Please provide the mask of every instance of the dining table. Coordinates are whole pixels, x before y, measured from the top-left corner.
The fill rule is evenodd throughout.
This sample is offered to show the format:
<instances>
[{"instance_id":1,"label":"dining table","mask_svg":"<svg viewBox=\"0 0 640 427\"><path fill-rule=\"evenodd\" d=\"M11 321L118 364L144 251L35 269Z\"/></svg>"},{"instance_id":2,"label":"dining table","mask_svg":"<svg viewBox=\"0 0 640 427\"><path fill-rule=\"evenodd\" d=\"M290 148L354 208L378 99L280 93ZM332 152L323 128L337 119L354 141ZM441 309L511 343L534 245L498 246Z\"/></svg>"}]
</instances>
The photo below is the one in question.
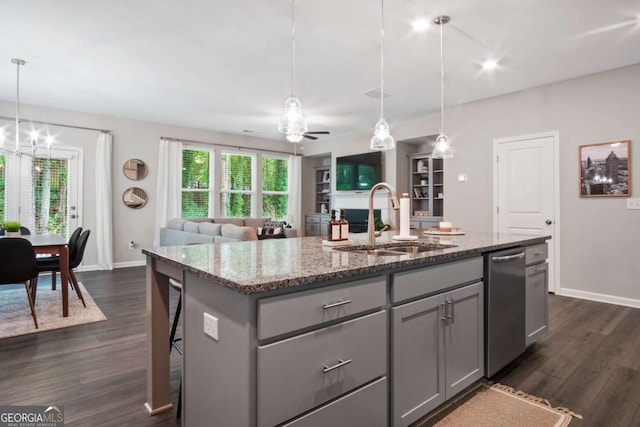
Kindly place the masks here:
<instances>
[{"instance_id":1,"label":"dining table","mask_svg":"<svg viewBox=\"0 0 640 427\"><path fill-rule=\"evenodd\" d=\"M33 235L21 235L20 237L29 241L32 245L36 254L59 255L62 294L62 313L63 317L68 317L68 293L69 271L69 250L67 240L61 236L53 234L37 234Z\"/></svg>"}]
</instances>

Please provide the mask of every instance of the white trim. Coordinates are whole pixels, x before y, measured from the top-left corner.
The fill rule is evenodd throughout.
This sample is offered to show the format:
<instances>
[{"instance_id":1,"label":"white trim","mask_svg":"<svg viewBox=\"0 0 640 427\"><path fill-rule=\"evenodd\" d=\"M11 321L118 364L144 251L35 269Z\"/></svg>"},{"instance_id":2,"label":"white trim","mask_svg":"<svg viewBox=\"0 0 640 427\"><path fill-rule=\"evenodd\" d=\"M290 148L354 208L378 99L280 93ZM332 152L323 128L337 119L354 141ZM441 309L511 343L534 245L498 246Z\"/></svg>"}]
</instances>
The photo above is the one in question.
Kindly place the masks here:
<instances>
[{"instance_id":1,"label":"white trim","mask_svg":"<svg viewBox=\"0 0 640 427\"><path fill-rule=\"evenodd\" d=\"M519 141L550 137L553 139L553 153L554 157L553 172L554 176L553 180L554 190L554 225L553 223L554 230L553 237L550 244L554 244L554 260L555 278L554 283L549 283L549 291L554 292L562 289L560 257L561 249L560 196L560 170L559 161L560 157L559 144L559 130L504 138L493 139L492 167L493 171L493 230L496 234L498 225L498 217L497 213L498 201L497 187L498 185L498 167L497 162L498 144Z\"/></svg>"},{"instance_id":2,"label":"white trim","mask_svg":"<svg viewBox=\"0 0 640 427\"><path fill-rule=\"evenodd\" d=\"M145 266L146 264L146 259L142 259L144 260L132 261L114 263L114 268L123 268L134 267Z\"/></svg>"},{"instance_id":3,"label":"white trim","mask_svg":"<svg viewBox=\"0 0 640 427\"><path fill-rule=\"evenodd\" d=\"M114 263L114 269L120 268L137 267L146 265L146 260L144 259L142 260L134 261L120 262ZM96 264L90 265L81 265L75 270L79 272L98 271L106 271L100 265Z\"/></svg>"},{"instance_id":4,"label":"white trim","mask_svg":"<svg viewBox=\"0 0 640 427\"><path fill-rule=\"evenodd\" d=\"M635 308L640 308L640 300L617 296L597 293L567 288L561 288L557 295L576 298L593 301L630 307Z\"/></svg>"}]
</instances>

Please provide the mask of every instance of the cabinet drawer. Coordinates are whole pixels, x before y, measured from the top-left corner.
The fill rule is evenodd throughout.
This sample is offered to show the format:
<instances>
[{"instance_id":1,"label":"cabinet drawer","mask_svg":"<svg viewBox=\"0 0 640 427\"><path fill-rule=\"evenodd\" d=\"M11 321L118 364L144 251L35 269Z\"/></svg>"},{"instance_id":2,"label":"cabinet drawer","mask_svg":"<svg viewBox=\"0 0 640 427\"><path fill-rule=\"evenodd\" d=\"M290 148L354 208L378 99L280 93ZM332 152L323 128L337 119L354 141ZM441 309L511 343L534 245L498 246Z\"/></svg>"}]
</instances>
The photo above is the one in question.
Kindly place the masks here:
<instances>
[{"instance_id":1,"label":"cabinet drawer","mask_svg":"<svg viewBox=\"0 0 640 427\"><path fill-rule=\"evenodd\" d=\"M525 248L525 261L527 265L536 263L541 262L546 260L548 256L548 248L546 243L537 245L529 246Z\"/></svg>"},{"instance_id":2,"label":"cabinet drawer","mask_svg":"<svg viewBox=\"0 0 640 427\"><path fill-rule=\"evenodd\" d=\"M320 217L316 216L306 216L306 222L309 223L320 223Z\"/></svg>"},{"instance_id":3,"label":"cabinet drawer","mask_svg":"<svg viewBox=\"0 0 640 427\"><path fill-rule=\"evenodd\" d=\"M525 282L526 292L525 321L525 328L526 334L525 341L525 345L529 346L535 342L548 331L548 263L540 263L526 268L526 278Z\"/></svg>"},{"instance_id":4,"label":"cabinet drawer","mask_svg":"<svg viewBox=\"0 0 640 427\"><path fill-rule=\"evenodd\" d=\"M356 281L285 295L262 299L258 300L258 339L264 339L325 322L338 319L371 309L384 306L386 302L386 276L378 276L372 278Z\"/></svg>"},{"instance_id":5,"label":"cabinet drawer","mask_svg":"<svg viewBox=\"0 0 640 427\"><path fill-rule=\"evenodd\" d=\"M386 374L387 364L387 311L379 312L268 345L257 347L257 401L259 426L273 426L292 418L299 414L318 406L331 399L348 392L369 381Z\"/></svg>"},{"instance_id":6,"label":"cabinet drawer","mask_svg":"<svg viewBox=\"0 0 640 427\"><path fill-rule=\"evenodd\" d=\"M483 274L483 262L481 257L446 263L435 266L422 268L394 274L393 276L392 301L394 303L424 295L435 293L453 286L482 280Z\"/></svg>"},{"instance_id":7,"label":"cabinet drawer","mask_svg":"<svg viewBox=\"0 0 640 427\"><path fill-rule=\"evenodd\" d=\"M381 379L318 409L290 423L286 424L282 427L306 427L349 426L383 427L387 426L387 382L386 377Z\"/></svg>"}]
</instances>

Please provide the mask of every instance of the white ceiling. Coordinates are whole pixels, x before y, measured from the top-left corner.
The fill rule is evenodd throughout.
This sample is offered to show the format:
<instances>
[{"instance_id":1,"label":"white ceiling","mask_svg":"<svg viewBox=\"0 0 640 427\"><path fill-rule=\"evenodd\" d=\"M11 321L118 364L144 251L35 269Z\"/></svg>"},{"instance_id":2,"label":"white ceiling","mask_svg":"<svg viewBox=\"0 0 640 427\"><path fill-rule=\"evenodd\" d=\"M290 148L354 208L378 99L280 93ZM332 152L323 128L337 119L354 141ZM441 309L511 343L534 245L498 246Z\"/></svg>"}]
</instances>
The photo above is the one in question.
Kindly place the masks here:
<instances>
[{"instance_id":1,"label":"white ceiling","mask_svg":"<svg viewBox=\"0 0 640 427\"><path fill-rule=\"evenodd\" d=\"M0 99L15 101L15 68L9 58L18 57L28 61L21 74L21 99L25 103L236 133L249 129L261 137L278 138L275 127L290 86L290 2L286 0L190 0L186 1L134 0L2 0L0 34ZM636 0L389 0L385 1L385 93L385 117L390 124L439 109L439 26L433 25L422 33L413 32L410 23L419 17L431 20L441 14L451 15L452 21L445 28L446 105L463 103L640 62L640 3ZM311 130L330 130L334 137L373 128L379 116L379 101L361 93L379 87L379 40L380 2L371 0L297 0L296 5L297 89ZM487 58L500 58L500 67L492 73L482 72L480 65Z\"/></svg>"}]
</instances>

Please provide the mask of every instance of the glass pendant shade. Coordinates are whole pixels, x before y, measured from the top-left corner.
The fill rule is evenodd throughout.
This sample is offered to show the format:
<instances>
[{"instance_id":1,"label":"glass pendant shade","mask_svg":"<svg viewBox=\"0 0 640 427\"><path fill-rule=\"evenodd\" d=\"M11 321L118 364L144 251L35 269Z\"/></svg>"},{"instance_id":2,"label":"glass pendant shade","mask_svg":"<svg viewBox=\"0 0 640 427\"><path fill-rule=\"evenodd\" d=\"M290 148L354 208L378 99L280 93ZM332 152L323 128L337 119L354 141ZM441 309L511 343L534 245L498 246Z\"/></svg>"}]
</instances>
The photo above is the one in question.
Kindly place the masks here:
<instances>
[{"instance_id":1,"label":"glass pendant shade","mask_svg":"<svg viewBox=\"0 0 640 427\"><path fill-rule=\"evenodd\" d=\"M286 135L287 140L291 142L299 142L303 139L303 134L308 131L307 123L303 115L300 101L294 97L289 97L284 104L284 110L279 123L278 131Z\"/></svg>"},{"instance_id":2,"label":"glass pendant shade","mask_svg":"<svg viewBox=\"0 0 640 427\"><path fill-rule=\"evenodd\" d=\"M436 139L436 145L434 150L432 153L432 158L449 158L453 157L453 153L452 149L450 145L449 138L442 132Z\"/></svg>"},{"instance_id":3,"label":"glass pendant shade","mask_svg":"<svg viewBox=\"0 0 640 427\"><path fill-rule=\"evenodd\" d=\"M384 118L381 117L375 126L374 136L370 139L370 148L377 150L386 150L393 149L395 145L394 138L391 136L389 126Z\"/></svg>"}]
</instances>

